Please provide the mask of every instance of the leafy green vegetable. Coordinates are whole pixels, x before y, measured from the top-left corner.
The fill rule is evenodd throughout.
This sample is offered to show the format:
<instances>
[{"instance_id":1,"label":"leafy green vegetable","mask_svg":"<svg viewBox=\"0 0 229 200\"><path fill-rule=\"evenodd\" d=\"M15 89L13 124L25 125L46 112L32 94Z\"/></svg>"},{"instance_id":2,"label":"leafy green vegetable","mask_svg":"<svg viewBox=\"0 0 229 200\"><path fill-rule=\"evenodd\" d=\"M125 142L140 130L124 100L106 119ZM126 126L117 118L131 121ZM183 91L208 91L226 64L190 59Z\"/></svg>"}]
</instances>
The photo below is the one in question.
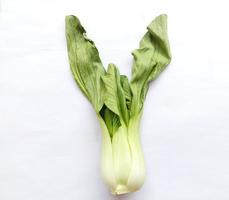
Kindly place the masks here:
<instances>
[{"instance_id":1,"label":"leafy green vegetable","mask_svg":"<svg viewBox=\"0 0 229 200\"><path fill-rule=\"evenodd\" d=\"M93 41L86 36L86 32L76 16L66 16L66 34L69 60L71 69L75 80L81 90L92 104L97 114L102 131L102 154L101 165L103 178L110 188L113 194L121 194L136 191L142 186L145 178L145 164L140 139L139 129L143 108L144 102L149 86L150 81L156 79L159 75L170 62L171 56L167 34L167 15L160 15L147 27L148 31L141 40L139 49L132 52L134 59L131 81L125 76L120 74L118 68L113 64L109 64L107 71L104 68L100 59L98 51Z\"/></svg>"}]
</instances>

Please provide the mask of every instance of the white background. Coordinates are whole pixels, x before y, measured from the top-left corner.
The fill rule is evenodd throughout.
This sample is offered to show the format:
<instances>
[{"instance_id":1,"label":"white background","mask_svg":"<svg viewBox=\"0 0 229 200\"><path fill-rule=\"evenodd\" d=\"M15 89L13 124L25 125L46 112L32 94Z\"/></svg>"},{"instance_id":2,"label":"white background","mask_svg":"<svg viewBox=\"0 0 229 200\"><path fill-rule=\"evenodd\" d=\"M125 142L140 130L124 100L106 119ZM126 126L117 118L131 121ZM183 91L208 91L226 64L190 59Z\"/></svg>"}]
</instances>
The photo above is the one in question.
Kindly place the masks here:
<instances>
[{"instance_id":1,"label":"white background","mask_svg":"<svg viewBox=\"0 0 229 200\"><path fill-rule=\"evenodd\" d=\"M190 1L178 0L137 1L129 0L104 1L74 0L1 0L0 29L0 200L112 200L116 199L133 200L229 200L229 194L229 21L229 7L226 0L194 0ZM132 59L130 52L138 47L138 42L145 32L146 27L154 17L162 13L168 13L168 28L173 58L172 63L150 87L145 105L141 129L142 142L147 165L147 179L141 190L128 196L114 197L108 191L101 178L99 165L100 157L101 131L93 110L74 82L69 69L65 40L64 17L69 14L77 15L88 32L88 36L95 41L105 67L110 62L117 64L121 72L129 75Z\"/></svg>"}]
</instances>

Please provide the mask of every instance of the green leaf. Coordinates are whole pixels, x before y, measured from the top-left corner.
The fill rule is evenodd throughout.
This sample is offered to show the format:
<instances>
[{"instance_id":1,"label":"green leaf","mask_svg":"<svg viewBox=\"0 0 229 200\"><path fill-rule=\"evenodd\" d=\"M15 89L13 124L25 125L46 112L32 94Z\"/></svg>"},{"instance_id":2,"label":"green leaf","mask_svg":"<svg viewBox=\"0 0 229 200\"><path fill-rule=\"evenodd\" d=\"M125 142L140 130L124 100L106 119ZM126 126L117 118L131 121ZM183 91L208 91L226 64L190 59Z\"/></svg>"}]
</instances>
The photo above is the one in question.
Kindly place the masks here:
<instances>
[{"instance_id":1,"label":"green leaf","mask_svg":"<svg viewBox=\"0 0 229 200\"><path fill-rule=\"evenodd\" d=\"M119 72L117 68L114 64L109 64L108 69L106 75L103 76L102 79L104 83L105 90L104 97L104 102L107 107L113 112L120 117L120 121L125 123L126 125L128 124L129 116L129 115L126 103L126 99L124 91L121 85L121 80Z\"/></svg>"},{"instance_id":2,"label":"green leaf","mask_svg":"<svg viewBox=\"0 0 229 200\"><path fill-rule=\"evenodd\" d=\"M139 49L132 52L134 59L132 70L131 88L133 95L131 106L131 116L136 114L140 112L143 106L147 91L148 91L149 83L158 77L159 75L171 61L171 56L168 38L167 35L167 15L160 15L152 21L150 25L147 27L148 31L141 40Z\"/></svg>"},{"instance_id":3,"label":"green leaf","mask_svg":"<svg viewBox=\"0 0 229 200\"><path fill-rule=\"evenodd\" d=\"M118 115L117 115L107 108L105 110L104 116L104 120L105 122L111 137L111 140L113 136L121 125L120 120Z\"/></svg>"},{"instance_id":4,"label":"green leaf","mask_svg":"<svg viewBox=\"0 0 229 200\"><path fill-rule=\"evenodd\" d=\"M128 110L130 109L131 102L132 98L132 94L130 84L128 79L127 76L123 75L120 76L121 85L124 91L125 96Z\"/></svg>"},{"instance_id":5,"label":"green leaf","mask_svg":"<svg viewBox=\"0 0 229 200\"><path fill-rule=\"evenodd\" d=\"M95 109L98 114L103 105L102 91L101 80L101 76L105 74L105 70L100 59L98 51L93 41L86 36L86 32L77 17L70 15L72 16L66 16L66 34L68 53L69 60L72 73L76 82L82 91L91 103Z\"/></svg>"}]
</instances>

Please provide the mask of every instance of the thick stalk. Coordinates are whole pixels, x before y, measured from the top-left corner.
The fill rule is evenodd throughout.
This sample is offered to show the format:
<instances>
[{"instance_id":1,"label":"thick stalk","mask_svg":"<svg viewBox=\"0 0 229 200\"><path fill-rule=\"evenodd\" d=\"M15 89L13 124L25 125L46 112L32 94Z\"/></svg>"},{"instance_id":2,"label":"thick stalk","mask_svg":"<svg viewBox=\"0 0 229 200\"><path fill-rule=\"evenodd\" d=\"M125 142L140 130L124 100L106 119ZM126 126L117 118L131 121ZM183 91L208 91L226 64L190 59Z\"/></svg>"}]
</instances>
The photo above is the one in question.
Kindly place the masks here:
<instances>
[{"instance_id":1,"label":"thick stalk","mask_svg":"<svg viewBox=\"0 0 229 200\"><path fill-rule=\"evenodd\" d=\"M113 194L122 194L136 191L143 185L145 177L145 164L142 150L140 140L139 129L139 125L141 116L138 116L132 119L131 118L127 128L125 125L120 126L116 133L114 134L112 140L105 123L101 117L99 117L100 124L102 129L102 159L101 166L103 178L111 190Z\"/></svg>"},{"instance_id":2,"label":"thick stalk","mask_svg":"<svg viewBox=\"0 0 229 200\"><path fill-rule=\"evenodd\" d=\"M130 187L132 191L135 191L139 189L143 184L145 179L146 173L144 157L141 143L140 134L140 128L141 112L138 116L134 117L131 119L130 120L128 128L128 136L131 154L132 161L131 170L129 176L128 183L127 185L129 189Z\"/></svg>"}]
</instances>

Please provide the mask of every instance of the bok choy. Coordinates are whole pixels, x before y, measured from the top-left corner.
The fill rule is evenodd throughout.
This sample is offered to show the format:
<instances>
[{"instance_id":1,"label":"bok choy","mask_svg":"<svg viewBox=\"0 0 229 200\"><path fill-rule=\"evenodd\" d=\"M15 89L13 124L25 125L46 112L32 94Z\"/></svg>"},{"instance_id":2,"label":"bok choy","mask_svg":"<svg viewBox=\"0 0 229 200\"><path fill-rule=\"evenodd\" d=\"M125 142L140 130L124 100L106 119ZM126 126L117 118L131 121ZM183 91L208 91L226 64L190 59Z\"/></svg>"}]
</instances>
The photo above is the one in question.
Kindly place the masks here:
<instances>
[{"instance_id":1,"label":"bok choy","mask_svg":"<svg viewBox=\"0 0 229 200\"><path fill-rule=\"evenodd\" d=\"M157 78L160 74L170 62L171 58L169 43L167 35L167 15L160 15L154 19L147 28L147 31L140 42L140 47L132 52L134 60L130 82L125 75L121 75L117 67L113 64L109 64L107 71L100 60L99 53L93 41L87 37L86 32L84 28L77 17L71 15L66 17L66 34L69 62L72 73L75 80L81 90L93 106L99 120L102 132L102 153L101 166L103 178L113 194L122 194L138 190L143 184L145 177L145 164L140 139L139 129L143 108L144 102L150 82Z\"/></svg>"}]
</instances>

